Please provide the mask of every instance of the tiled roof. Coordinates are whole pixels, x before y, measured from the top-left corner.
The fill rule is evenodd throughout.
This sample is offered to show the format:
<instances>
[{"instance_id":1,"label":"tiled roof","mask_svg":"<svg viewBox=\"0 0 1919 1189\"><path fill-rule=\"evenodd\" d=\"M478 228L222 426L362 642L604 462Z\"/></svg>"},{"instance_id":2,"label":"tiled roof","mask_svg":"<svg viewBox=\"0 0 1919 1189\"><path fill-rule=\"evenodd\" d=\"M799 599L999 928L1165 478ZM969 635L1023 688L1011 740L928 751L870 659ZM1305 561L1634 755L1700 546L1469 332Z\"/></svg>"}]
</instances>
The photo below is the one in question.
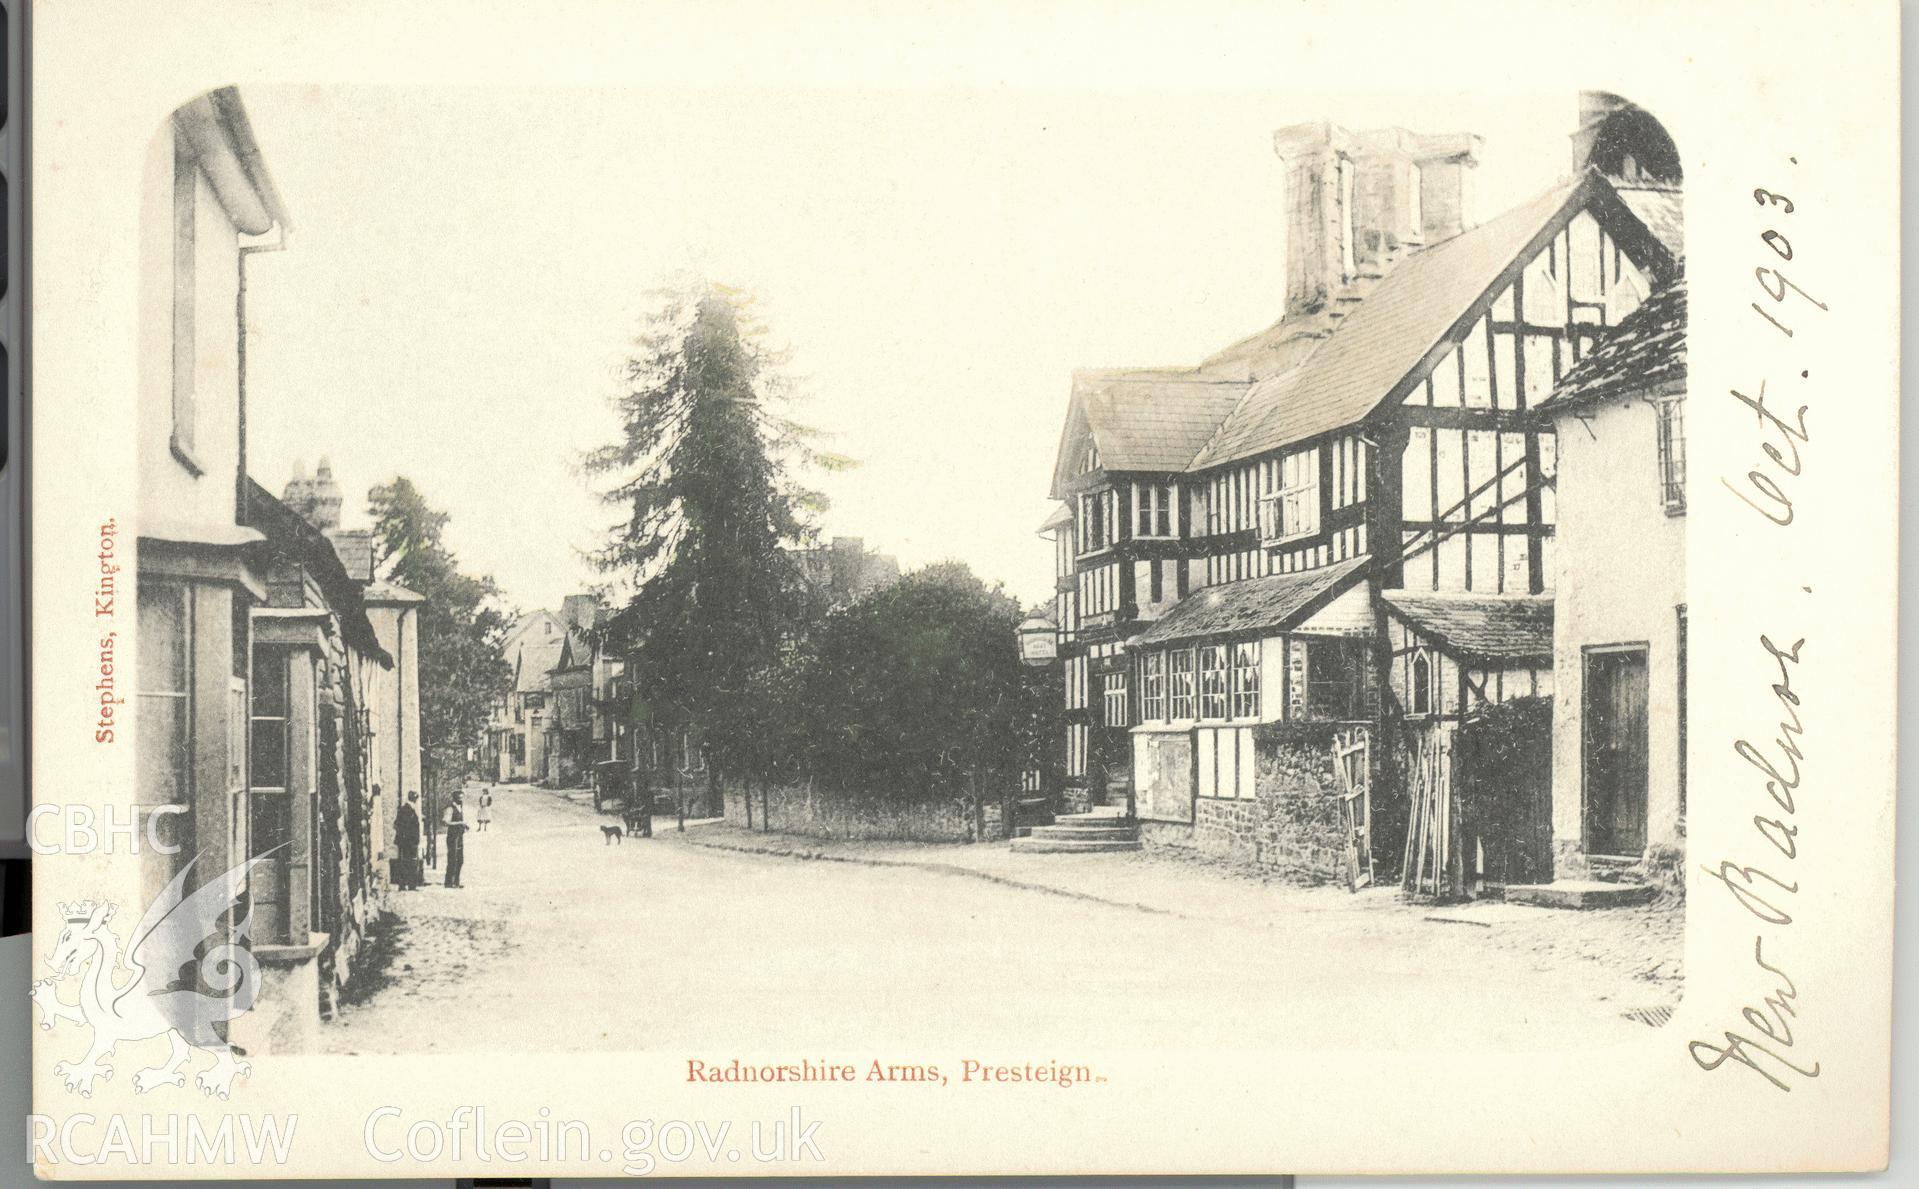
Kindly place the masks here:
<instances>
[{"instance_id":1,"label":"tiled roof","mask_svg":"<svg viewBox=\"0 0 1919 1189\"><path fill-rule=\"evenodd\" d=\"M1075 374L1073 402L1083 414L1099 450L1102 467L1109 471L1183 472L1249 388L1246 382L1208 376L1191 370L1168 371L1083 371ZM1063 478L1067 443L1063 440L1059 476Z\"/></svg>"},{"instance_id":2,"label":"tiled roof","mask_svg":"<svg viewBox=\"0 0 1919 1189\"><path fill-rule=\"evenodd\" d=\"M357 581L364 583L372 581L374 573L374 548L371 530L339 530L335 529L326 533L347 573Z\"/></svg>"},{"instance_id":3,"label":"tiled roof","mask_svg":"<svg viewBox=\"0 0 1919 1189\"><path fill-rule=\"evenodd\" d=\"M1687 373L1686 354L1687 296L1683 275L1654 291L1637 309L1615 327L1593 353L1579 362L1540 405L1558 411L1624 393L1642 393L1685 382Z\"/></svg>"},{"instance_id":4,"label":"tiled roof","mask_svg":"<svg viewBox=\"0 0 1919 1189\"><path fill-rule=\"evenodd\" d=\"M383 580L370 582L365 588L365 598L368 603L389 605L423 603L427 601L425 597L399 584Z\"/></svg>"},{"instance_id":5,"label":"tiled roof","mask_svg":"<svg viewBox=\"0 0 1919 1189\"><path fill-rule=\"evenodd\" d=\"M1406 375L1412 372L1499 276L1571 203L1583 202L1598 177L1590 174L1552 190L1480 226L1409 256L1388 274L1321 345L1297 367L1256 384L1193 461L1193 469L1236 461L1354 423L1369 415Z\"/></svg>"},{"instance_id":6,"label":"tiled roof","mask_svg":"<svg viewBox=\"0 0 1919 1189\"><path fill-rule=\"evenodd\" d=\"M1368 558L1360 557L1317 569L1242 580L1193 591L1132 641L1136 645L1258 630L1283 631L1316 609L1322 599L1338 593L1353 578L1360 574Z\"/></svg>"},{"instance_id":7,"label":"tiled roof","mask_svg":"<svg viewBox=\"0 0 1919 1189\"><path fill-rule=\"evenodd\" d=\"M1679 190L1663 187L1643 188L1615 182L1615 189L1625 204L1675 258L1684 256L1683 207Z\"/></svg>"},{"instance_id":8,"label":"tiled roof","mask_svg":"<svg viewBox=\"0 0 1919 1189\"><path fill-rule=\"evenodd\" d=\"M1381 592L1385 602L1404 619L1451 651L1471 658L1493 660L1535 660L1551 658L1553 638L1553 598L1549 595L1492 595L1461 593L1423 593L1398 590Z\"/></svg>"},{"instance_id":9,"label":"tiled roof","mask_svg":"<svg viewBox=\"0 0 1919 1189\"><path fill-rule=\"evenodd\" d=\"M559 661L565 641L565 635L557 635L553 637L530 639L521 644L515 661L518 669L515 689L521 692L541 690L548 688L550 672Z\"/></svg>"},{"instance_id":10,"label":"tiled roof","mask_svg":"<svg viewBox=\"0 0 1919 1189\"><path fill-rule=\"evenodd\" d=\"M1056 506L1054 511L1044 520L1037 531L1042 535L1052 533L1071 524L1073 520L1073 512L1071 507L1068 503L1062 502Z\"/></svg>"}]
</instances>

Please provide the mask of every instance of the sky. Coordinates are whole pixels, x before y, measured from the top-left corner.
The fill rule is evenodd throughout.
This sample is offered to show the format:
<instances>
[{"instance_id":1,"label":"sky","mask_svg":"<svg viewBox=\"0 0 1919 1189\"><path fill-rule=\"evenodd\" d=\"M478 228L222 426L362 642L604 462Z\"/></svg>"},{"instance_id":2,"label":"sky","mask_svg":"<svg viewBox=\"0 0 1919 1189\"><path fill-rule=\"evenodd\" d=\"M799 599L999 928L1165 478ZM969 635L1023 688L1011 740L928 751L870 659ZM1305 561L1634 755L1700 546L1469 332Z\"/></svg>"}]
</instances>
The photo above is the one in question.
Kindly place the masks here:
<instances>
[{"instance_id":1,"label":"sky","mask_svg":"<svg viewBox=\"0 0 1919 1189\"><path fill-rule=\"evenodd\" d=\"M447 538L467 570L491 574L518 609L546 608L602 579L581 556L602 538L610 518L577 468L581 453L615 437L619 370L658 285L697 275L751 292L805 395L797 414L859 466L814 480L832 501L822 532L860 538L910 567L953 558L1028 603L1051 597L1052 548L1038 536L1074 368L1186 365L1277 320L1283 305L1282 189L1272 130L1308 120L1483 136L1471 216L1482 222L1567 174L1576 95L1304 95L1279 92L572 90L320 87L244 91L258 140L293 221L287 251L251 257L249 268L249 445L254 476L277 493L298 464L328 458L346 494L345 524L364 524L366 490L402 473L451 515Z\"/></svg>"}]
</instances>

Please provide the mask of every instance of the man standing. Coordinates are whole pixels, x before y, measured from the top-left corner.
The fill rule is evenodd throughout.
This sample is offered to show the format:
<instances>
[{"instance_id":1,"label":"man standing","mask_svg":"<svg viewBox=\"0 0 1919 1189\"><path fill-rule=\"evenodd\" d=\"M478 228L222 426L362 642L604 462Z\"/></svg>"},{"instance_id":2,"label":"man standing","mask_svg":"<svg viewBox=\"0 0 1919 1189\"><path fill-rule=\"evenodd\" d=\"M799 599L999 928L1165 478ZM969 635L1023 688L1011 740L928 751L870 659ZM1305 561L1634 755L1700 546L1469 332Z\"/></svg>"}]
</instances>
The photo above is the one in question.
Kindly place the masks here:
<instances>
[{"instance_id":1,"label":"man standing","mask_svg":"<svg viewBox=\"0 0 1919 1189\"><path fill-rule=\"evenodd\" d=\"M456 789L451 793L451 801L442 815L446 838L446 865L443 886L450 888L460 887L464 838L467 827L464 815L462 792Z\"/></svg>"},{"instance_id":2,"label":"man standing","mask_svg":"<svg viewBox=\"0 0 1919 1189\"><path fill-rule=\"evenodd\" d=\"M393 862L393 880L401 890L412 890L420 887L422 877L418 851L421 829L421 823L417 807L418 792L408 792L406 801L397 812L394 833L396 856Z\"/></svg>"}]
</instances>

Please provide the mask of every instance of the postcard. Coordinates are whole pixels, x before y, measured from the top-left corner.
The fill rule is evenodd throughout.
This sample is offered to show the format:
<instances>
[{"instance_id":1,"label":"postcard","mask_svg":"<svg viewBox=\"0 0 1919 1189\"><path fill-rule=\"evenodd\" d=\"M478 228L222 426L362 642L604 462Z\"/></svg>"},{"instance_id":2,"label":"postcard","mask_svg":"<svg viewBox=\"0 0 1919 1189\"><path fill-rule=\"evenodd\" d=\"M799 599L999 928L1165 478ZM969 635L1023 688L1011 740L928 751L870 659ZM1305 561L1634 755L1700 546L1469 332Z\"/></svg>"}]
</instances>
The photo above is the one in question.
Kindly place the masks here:
<instances>
[{"instance_id":1,"label":"postcard","mask_svg":"<svg viewBox=\"0 0 1919 1189\"><path fill-rule=\"evenodd\" d=\"M1899 298L1897 13L1890 5L846 4L59 3L33 10L31 537L34 1167L47 1180L944 1173L1779 1172L1883 1168L1889 1147Z\"/></svg>"}]
</instances>

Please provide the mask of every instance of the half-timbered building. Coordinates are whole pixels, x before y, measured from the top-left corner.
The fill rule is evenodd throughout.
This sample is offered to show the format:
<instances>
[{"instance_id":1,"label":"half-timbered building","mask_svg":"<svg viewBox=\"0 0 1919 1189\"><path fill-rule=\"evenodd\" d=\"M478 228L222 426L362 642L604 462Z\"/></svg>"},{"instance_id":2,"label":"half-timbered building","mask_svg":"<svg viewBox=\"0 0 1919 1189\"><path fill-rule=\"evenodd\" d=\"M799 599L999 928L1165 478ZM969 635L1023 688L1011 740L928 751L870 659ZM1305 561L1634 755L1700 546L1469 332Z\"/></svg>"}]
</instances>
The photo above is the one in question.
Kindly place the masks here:
<instances>
[{"instance_id":1,"label":"half-timbered building","mask_svg":"<svg viewBox=\"0 0 1919 1189\"><path fill-rule=\"evenodd\" d=\"M1557 438L1540 405L1675 271L1675 254L1606 175L1591 167L1484 224L1466 216L1479 138L1384 129L1356 133L1325 123L1282 128L1274 143L1286 171L1286 309L1278 324L1188 369L1082 371L1075 376L1053 478L1057 648L1066 681L1065 798L1071 808L1106 803L1135 813L1147 837L1335 875L1417 869L1432 891L1463 890L1479 879L1550 877L1550 859L1464 830L1449 768L1457 730L1487 706L1552 694ZM1342 847L1300 829L1312 792L1344 807L1322 823Z\"/></svg>"}]
</instances>

